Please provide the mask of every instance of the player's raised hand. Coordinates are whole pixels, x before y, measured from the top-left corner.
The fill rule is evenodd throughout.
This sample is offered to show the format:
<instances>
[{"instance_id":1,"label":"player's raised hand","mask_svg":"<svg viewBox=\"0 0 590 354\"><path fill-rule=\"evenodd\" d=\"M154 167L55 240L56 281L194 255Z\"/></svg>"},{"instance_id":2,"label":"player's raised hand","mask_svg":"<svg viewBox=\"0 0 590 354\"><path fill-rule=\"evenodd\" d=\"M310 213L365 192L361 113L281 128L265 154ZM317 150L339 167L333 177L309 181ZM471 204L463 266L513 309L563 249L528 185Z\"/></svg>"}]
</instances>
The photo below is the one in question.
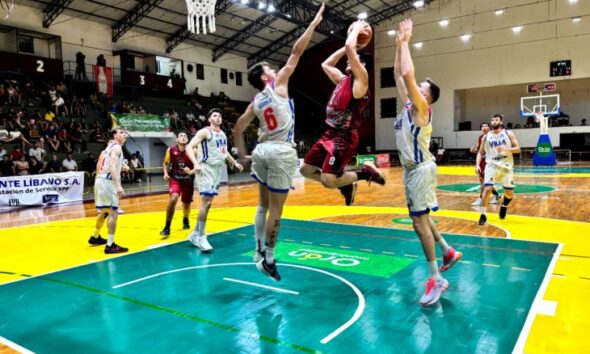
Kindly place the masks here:
<instances>
[{"instance_id":1,"label":"player's raised hand","mask_svg":"<svg viewBox=\"0 0 590 354\"><path fill-rule=\"evenodd\" d=\"M325 5L326 4L322 3L316 15L311 23L311 24L315 26L319 25L323 18L323 13L325 9Z\"/></svg>"},{"instance_id":2,"label":"player's raised hand","mask_svg":"<svg viewBox=\"0 0 590 354\"><path fill-rule=\"evenodd\" d=\"M411 39L412 35L413 24L411 19L406 19L399 23L398 41L403 42L409 43Z\"/></svg>"}]
</instances>

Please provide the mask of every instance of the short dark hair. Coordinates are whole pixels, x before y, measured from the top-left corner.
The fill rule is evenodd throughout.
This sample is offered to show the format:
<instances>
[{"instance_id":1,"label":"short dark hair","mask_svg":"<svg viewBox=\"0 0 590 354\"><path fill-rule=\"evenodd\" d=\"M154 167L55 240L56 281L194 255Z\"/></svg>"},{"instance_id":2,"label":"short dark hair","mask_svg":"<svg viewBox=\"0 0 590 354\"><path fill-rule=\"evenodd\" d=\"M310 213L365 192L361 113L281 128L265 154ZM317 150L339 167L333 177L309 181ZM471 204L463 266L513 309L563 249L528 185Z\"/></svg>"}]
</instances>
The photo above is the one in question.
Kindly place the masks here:
<instances>
[{"instance_id":1,"label":"short dark hair","mask_svg":"<svg viewBox=\"0 0 590 354\"><path fill-rule=\"evenodd\" d=\"M497 113L493 115L492 118L497 117L498 119L499 117L502 122L503 120L503 115L498 113Z\"/></svg>"},{"instance_id":2,"label":"short dark hair","mask_svg":"<svg viewBox=\"0 0 590 354\"><path fill-rule=\"evenodd\" d=\"M484 122L480 124L480 129L485 125L487 125L489 128L489 123L485 122Z\"/></svg>"},{"instance_id":3,"label":"short dark hair","mask_svg":"<svg viewBox=\"0 0 590 354\"><path fill-rule=\"evenodd\" d=\"M210 118L211 117L213 113L220 113L218 114L223 115L223 113L221 109L217 108L213 108L208 112L207 117L208 118Z\"/></svg>"},{"instance_id":4,"label":"short dark hair","mask_svg":"<svg viewBox=\"0 0 590 354\"><path fill-rule=\"evenodd\" d=\"M438 85L433 81L429 78L427 78L426 81L430 86L430 98L431 96L430 104L434 104L439 98L440 94L440 89Z\"/></svg>"},{"instance_id":5,"label":"short dark hair","mask_svg":"<svg viewBox=\"0 0 590 354\"><path fill-rule=\"evenodd\" d=\"M261 78L261 77L264 72L264 66L269 66L268 62L263 61L255 64L248 69L248 81L252 86L261 91L263 90L265 85Z\"/></svg>"},{"instance_id":6,"label":"short dark hair","mask_svg":"<svg viewBox=\"0 0 590 354\"><path fill-rule=\"evenodd\" d=\"M117 127L113 127L110 132L111 139L112 138L114 138L118 131L123 131L124 129L122 127L118 126Z\"/></svg>"}]
</instances>

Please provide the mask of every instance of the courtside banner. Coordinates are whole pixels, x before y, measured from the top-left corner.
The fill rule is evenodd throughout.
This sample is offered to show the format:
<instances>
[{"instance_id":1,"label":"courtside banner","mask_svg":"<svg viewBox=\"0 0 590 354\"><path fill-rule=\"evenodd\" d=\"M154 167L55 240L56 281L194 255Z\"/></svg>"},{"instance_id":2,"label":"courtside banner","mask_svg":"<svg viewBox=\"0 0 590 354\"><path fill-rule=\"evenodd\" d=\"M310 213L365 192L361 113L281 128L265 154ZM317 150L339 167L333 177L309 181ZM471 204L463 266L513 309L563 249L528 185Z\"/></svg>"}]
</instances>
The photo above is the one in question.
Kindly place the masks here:
<instances>
[{"instance_id":1,"label":"courtside banner","mask_svg":"<svg viewBox=\"0 0 590 354\"><path fill-rule=\"evenodd\" d=\"M65 172L51 174L31 175L8 177L0 177L0 208L24 206L30 206L82 201L83 197L84 181L84 172Z\"/></svg>"},{"instance_id":2,"label":"courtside banner","mask_svg":"<svg viewBox=\"0 0 590 354\"><path fill-rule=\"evenodd\" d=\"M170 127L170 122L168 117L155 115L141 114L115 114L111 113L111 118L113 122L113 126L120 126L128 131L135 132L161 132L168 131Z\"/></svg>"}]
</instances>

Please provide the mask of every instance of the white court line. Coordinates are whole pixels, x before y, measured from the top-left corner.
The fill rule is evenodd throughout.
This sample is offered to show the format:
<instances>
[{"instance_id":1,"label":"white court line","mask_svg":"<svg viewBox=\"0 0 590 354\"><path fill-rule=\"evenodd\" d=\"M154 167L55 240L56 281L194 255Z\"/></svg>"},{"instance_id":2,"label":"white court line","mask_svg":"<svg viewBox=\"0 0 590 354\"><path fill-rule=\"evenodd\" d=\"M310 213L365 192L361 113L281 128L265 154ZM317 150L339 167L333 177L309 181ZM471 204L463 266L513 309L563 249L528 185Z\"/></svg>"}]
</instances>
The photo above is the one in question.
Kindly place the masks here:
<instances>
[{"instance_id":1,"label":"white court line","mask_svg":"<svg viewBox=\"0 0 590 354\"><path fill-rule=\"evenodd\" d=\"M146 247L146 249L154 249L170 245L170 243L168 242L161 242L163 243L156 244Z\"/></svg>"},{"instance_id":2,"label":"white court line","mask_svg":"<svg viewBox=\"0 0 590 354\"><path fill-rule=\"evenodd\" d=\"M35 354L35 353L11 341L1 336L0 337L0 343L8 347L17 351L22 354Z\"/></svg>"},{"instance_id":3,"label":"white court line","mask_svg":"<svg viewBox=\"0 0 590 354\"><path fill-rule=\"evenodd\" d=\"M361 316L366 306L366 301L361 291L353 284L347 280L335 274L319 269L303 266L291 264L281 264L282 267L298 268L312 271L324 274L337 279L349 286L355 293L358 299L358 306L351 318L327 336L320 340L321 344L326 344L336 337L345 330L354 324ZM164 275L175 273L187 270L215 267L232 266L240 266L242 265L253 266L254 264L250 262L241 262L237 263L231 263L215 264L189 267L172 270L155 274L113 286L112 288L115 289L137 283Z\"/></svg>"},{"instance_id":4,"label":"white court line","mask_svg":"<svg viewBox=\"0 0 590 354\"><path fill-rule=\"evenodd\" d=\"M548 267L544 278L538 290L530 310L529 311L523 327L521 331L512 353L515 354L519 354L524 352L524 348L529 334L532 328L533 323L537 313L540 313L540 306L542 306L543 297L549 284L550 279L554 270L555 266L563 247L563 243L559 243L559 244Z\"/></svg>"},{"instance_id":5,"label":"white court line","mask_svg":"<svg viewBox=\"0 0 590 354\"><path fill-rule=\"evenodd\" d=\"M272 290L278 292L299 295L299 292L283 289L269 286L257 283L250 282L231 278L230 278L225 277L221 279L228 281L243 284L259 287Z\"/></svg>"},{"instance_id":6,"label":"white court line","mask_svg":"<svg viewBox=\"0 0 590 354\"><path fill-rule=\"evenodd\" d=\"M555 316L556 311L557 307L557 302L555 301L542 300L539 305L538 308L538 313L541 314L549 316Z\"/></svg>"}]
</instances>

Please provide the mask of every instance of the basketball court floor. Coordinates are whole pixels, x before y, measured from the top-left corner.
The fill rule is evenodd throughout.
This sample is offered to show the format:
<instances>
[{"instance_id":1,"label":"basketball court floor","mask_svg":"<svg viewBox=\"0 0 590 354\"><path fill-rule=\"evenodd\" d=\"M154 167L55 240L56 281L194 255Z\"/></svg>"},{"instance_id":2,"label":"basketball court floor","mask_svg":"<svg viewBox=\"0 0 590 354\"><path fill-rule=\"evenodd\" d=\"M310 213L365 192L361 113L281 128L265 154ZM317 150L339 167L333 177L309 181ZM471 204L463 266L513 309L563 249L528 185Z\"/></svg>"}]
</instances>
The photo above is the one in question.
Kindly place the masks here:
<instances>
[{"instance_id":1,"label":"basketball court floor","mask_svg":"<svg viewBox=\"0 0 590 354\"><path fill-rule=\"evenodd\" d=\"M477 196L477 182L470 167L439 167L439 199L442 209L433 216L450 244L464 253L463 260L445 274L451 286L435 306L424 308L418 304L428 272L419 241L407 220L400 168L389 168L387 186L360 184L355 206L345 208L337 191L323 189L319 184L299 179L286 204L277 251L282 282L274 282L257 271L252 261L253 219L257 197L256 184L224 187L214 202L206 228L215 251L205 255L185 241L189 230L181 230L181 213L178 209L170 238L160 239L167 195L126 198L115 240L132 250L129 254L104 256L103 247L91 247L85 242L93 229L95 214L92 204L36 209L0 214L0 353L24 352L141 353L302 353L436 353L450 351L460 353L585 353L585 336L590 310L586 297L590 290L590 247L586 239L590 233L590 170L584 168L516 170L516 197L505 220L498 220L496 205L489 208L489 226L477 226L479 211L469 205ZM195 200L190 222L194 222L199 203Z\"/></svg>"}]
</instances>

